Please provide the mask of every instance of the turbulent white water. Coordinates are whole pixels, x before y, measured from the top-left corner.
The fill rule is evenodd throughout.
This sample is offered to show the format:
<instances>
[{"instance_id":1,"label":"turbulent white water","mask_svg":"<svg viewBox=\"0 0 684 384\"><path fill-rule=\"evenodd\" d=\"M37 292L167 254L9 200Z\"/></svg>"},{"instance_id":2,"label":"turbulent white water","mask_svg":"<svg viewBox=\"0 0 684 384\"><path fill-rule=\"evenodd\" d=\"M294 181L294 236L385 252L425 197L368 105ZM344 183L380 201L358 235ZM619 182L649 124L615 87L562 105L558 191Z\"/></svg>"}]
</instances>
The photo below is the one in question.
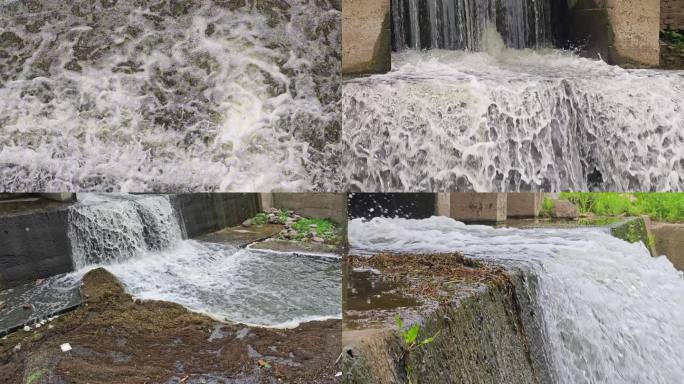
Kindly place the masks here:
<instances>
[{"instance_id":1,"label":"turbulent white water","mask_svg":"<svg viewBox=\"0 0 684 384\"><path fill-rule=\"evenodd\" d=\"M129 293L140 299L176 302L194 311L201 312L220 320L227 320L265 326L292 327L306 321L341 317L341 261L337 259L253 251L229 245L182 239L181 231L168 196L92 195L78 195L86 199L73 208L69 216L69 233L74 253L75 272L49 283L46 289L59 291L77 284L85 273L97 267L104 267L122 281Z\"/></svg>"},{"instance_id":2,"label":"turbulent white water","mask_svg":"<svg viewBox=\"0 0 684 384\"><path fill-rule=\"evenodd\" d=\"M308 190L320 187L332 174L336 159L329 156L327 148L339 139L340 12L328 1L288 0L282 1L239 2L199 1L78 2L70 1L13 2L0 4L0 187L6 191L40 190L45 191L84 190L98 191L255 190Z\"/></svg>"},{"instance_id":3,"label":"turbulent white water","mask_svg":"<svg viewBox=\"0 0 684 384\"><path fill-rule=\"evenodd\" d=\"M605 229L496 229L484 226L468 226L448 218L434 217L426 220L391 219L377 218L367 222L357 219L349 223L349 239L354 250L361 253L383 251L406 252L462 252L476 258L526 266L538 277L537 300L542 313L544 332L553 364L554 383L658 383L667 384L684 382L684 276L664 257L652 258L643 244L631 244L613 237Z\"/></svg>"},{"instance_id":4,"label":"turbulent white water","mask_svg":"<svg viewBox=\"0 0 684 384\"><path fill-rule=\"evenodd\" d=\"M489 34L488 52L469 53L456 51L407 51L393 55L393 70L386 74L346 80L343 89L343 131L345 179L350 189L356 191L527 191L532 190L555 191L580 190L609 191L683 191L684 185L684 71L630 70L579 57L571 53L551 50L506 50L495 34Z\"/></svg>"}]
</instances>

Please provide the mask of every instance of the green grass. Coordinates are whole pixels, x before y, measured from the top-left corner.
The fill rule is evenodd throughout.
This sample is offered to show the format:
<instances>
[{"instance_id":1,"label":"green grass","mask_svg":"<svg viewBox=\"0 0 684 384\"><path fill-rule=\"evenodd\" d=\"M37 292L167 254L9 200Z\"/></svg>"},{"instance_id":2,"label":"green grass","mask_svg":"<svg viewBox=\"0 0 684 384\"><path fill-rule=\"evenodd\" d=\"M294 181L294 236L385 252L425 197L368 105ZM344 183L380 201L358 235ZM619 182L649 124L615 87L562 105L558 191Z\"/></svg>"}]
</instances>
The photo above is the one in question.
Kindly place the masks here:
<instances>
[{"instance_id":1,"label":"green grass","mask_svg":"<svg viewBox=\"0 0 684 384\"><path fill-rule=\"evenodd\" d=\"M657 221L679 222L684 221L684 193L600 193L582 192L580 193L562 193L558 196L562 199L568 200L577 206L580 213L584 215L591 213L603 216L628 216L647 215Z\"/></svg>"},{"instance_id":2,"label":"green grass","mask_svg":"<svg viewBox=\"0 0 684 384\"><path fill-rule=\"evenodd\" d=\"M304 218L291 225L298 233L298 239L304 238L310 233L313 235L329 240L333 240L336 238L335 229L335 224L330 219L308 218ZM315 225L315 228L310 226Z\"/></svg>"}]
</instances>

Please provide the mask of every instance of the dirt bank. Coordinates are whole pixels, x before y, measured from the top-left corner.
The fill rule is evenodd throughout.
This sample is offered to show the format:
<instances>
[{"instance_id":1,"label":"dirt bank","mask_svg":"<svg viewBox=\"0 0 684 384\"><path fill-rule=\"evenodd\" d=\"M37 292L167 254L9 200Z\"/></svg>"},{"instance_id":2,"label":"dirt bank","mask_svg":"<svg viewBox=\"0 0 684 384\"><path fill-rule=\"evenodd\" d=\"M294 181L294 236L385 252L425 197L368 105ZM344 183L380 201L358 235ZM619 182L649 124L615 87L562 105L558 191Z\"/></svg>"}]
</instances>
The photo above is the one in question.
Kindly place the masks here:
<instances>
[{"instance_id":1,"label":"dirt bank","mask_svg":"<svg viewBox=\"0 0 684 384\"><path fill-rule=\"evenodd\" d=\"M83 278L83 292L87 301L82 307L30 332L18 331L0 341L0 382L36 384L53 383L289 383L334 383L334 363L341 349L341 322L337 320L307 323L289 331L251 327L239 324L220 323L206 316L191 312L177 304L154 301L135 301L126 293L117 279L104 269L95 269ZM63 353L59 346L68 342L73 350Z\"/></svg>"}]
</instances>

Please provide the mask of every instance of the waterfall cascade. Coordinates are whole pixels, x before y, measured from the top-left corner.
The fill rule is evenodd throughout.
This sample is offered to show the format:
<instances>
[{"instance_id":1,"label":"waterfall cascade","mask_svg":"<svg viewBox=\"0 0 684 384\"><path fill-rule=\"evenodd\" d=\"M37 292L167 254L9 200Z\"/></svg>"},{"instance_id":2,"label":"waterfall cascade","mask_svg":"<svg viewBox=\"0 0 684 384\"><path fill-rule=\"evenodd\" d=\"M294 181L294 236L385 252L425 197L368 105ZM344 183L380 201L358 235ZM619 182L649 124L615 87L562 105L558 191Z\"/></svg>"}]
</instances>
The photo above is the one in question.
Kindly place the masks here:
<instances>
[{"instance_id":1,"label":"waterfall cascade","mask_svg":"<svg viewBox=\"0 0 684 384\"><path fill-rule=\"evenodd\" d=\"M552 42L551 13L551 0L392 0L391 6L393 31L392 36L393 48L397 51L409 48L416 49L454 49L476 51L483 49L483 36L487 25L494 25L504 39L507 47L514 48L529 48L550 46Z\"/></svg>"},{"instance_id":2,"label":"waterfall cascade","mask_svg":"<svg viewBox=\"0 0 684 384\"><path fill-rule=\"evenodd\" d=\"M71 242L75 272L51 279L43 289L67 292L80 284L81 277L93 268L102 266L115 275L133 296L140 299L172 301L222 321L227 319L252 324L279 327L291 327L307 321L340 317L341 260L241 249L233 244L213 243L183 238L182 230L168 196L92 194L79 194L79 203L71 207L68 216L68 234ZM293 281L293 273L299 277Z\"/></svg>"},{"instance_id":3,"label":"waterfall cascade","mask_svg":"<svg viewBox=\"0 0 684 384\"><path fill-rule=\"evenodd\" d=\"M72 254L75 270L94 264L121 262L142 252L162 250L181 240L181 230L170 202L167 196L149 196L130 198L123 197L115 198L109 196L102 200L95 196L93 201L84 201L70 209L68 234L72 245Z\"/></svg>"},{"instance_id":4,"label":"waterfall cascade","mask_svg":"<svg viewBox=\"0 0 684 384\"><path fill-rule=\"evenodd\" d=\"M684 380L684 295L684 276L664 257L653 258L642 243L631 244L613 237L603 228L559 229L499 229L483 226L469 226L444 217L434 217L426 220L391 219L377 218L367 222L357 218L349 224L349 240L355 253L386 251L420 253L458 251L472 257L528 270L537 280L535 292L547 358L551 366L552 382L561 384L592 383L678 383Z\"/></svg>"},{"instance_id":5,"label":"waterfall cascade","mask_svg":"<svg viewBox=\"0 0 684 384\"><path fill-rule=\"evenodd\" d=\"M576 56L568 51L495 50L470 53L458 51L407 51L393 55L393 71L387 74L347 80L343 94L343 131L345 178L353 191L498 191L683 191L684 187L684 79L679 71L629 70Z\"/></svg>"}]
</instances>

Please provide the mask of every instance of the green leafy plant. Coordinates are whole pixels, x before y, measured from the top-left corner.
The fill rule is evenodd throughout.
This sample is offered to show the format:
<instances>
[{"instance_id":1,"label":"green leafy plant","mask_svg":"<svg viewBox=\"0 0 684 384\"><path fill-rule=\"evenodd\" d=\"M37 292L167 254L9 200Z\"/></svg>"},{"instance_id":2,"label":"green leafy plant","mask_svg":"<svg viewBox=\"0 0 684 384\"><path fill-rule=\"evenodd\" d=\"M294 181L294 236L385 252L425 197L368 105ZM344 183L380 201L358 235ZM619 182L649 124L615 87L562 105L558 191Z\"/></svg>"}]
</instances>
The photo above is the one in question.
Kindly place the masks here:
<instances>
[{"instance_id":1,"label":"green leafy plant","mask_svg":"<svg viewBox=\"0 0 684 384\"><path fill-rule=\"evenodd\" d=\"M547 217L551 217L554 206L555 205L553 200L549 198L545 197L542 203L542 215Z\"/></svg>"},{"instance_id":2,"label":"green leafy plant","mask_svg":"<svg viewBox=\"0 0 684 384\"><path fill-rule=\"evenodd\" d=\"M419 340L419 336L421 329L421 325L415 322L411 327L405 328L401 317L397 314L395 317L395 322L403 341L403 351L401 359L405 361L408 355L413 351L428 344L432 343L439 334L439 332L432 336L421 340ZM409 364L405 364L409 384L412 384L412 369Z\"/></svg>"},{"instance_id":3,"label":"green leafy plant","mask_svg":"<svg viewBox=\"0 0 684 384\"><path fill-rule=\"evenodd\" d=\"M252 223L256 225L260 225L267 224L268 222L268 216L266 213L260 212L253 218Z\"/></svg>"},{"instance_id":4,"label":"green leafy plant","mask_svg":"<svg viewBox=\"0 0 684 384\"><path fill-rule=\"evenodd\" d=\"M670 30L661 30L660 35L661 39L665 42L672 44L679 47L684 47L684 34L682 31Z\"/></svg>"},{"instance_id":5,"label":"green leafy plant","mask_svg":"<svg viewBox=\"0 0 684 384\"><path fill-rule=\"evenodd\" d=\"M335 224L329 219L309 218L303 218L293 224L292 226L298 233L298 240L309 236L309 234L323 238L329 241L335 241L337 237Z\"/></svg>"}]
</instances>

